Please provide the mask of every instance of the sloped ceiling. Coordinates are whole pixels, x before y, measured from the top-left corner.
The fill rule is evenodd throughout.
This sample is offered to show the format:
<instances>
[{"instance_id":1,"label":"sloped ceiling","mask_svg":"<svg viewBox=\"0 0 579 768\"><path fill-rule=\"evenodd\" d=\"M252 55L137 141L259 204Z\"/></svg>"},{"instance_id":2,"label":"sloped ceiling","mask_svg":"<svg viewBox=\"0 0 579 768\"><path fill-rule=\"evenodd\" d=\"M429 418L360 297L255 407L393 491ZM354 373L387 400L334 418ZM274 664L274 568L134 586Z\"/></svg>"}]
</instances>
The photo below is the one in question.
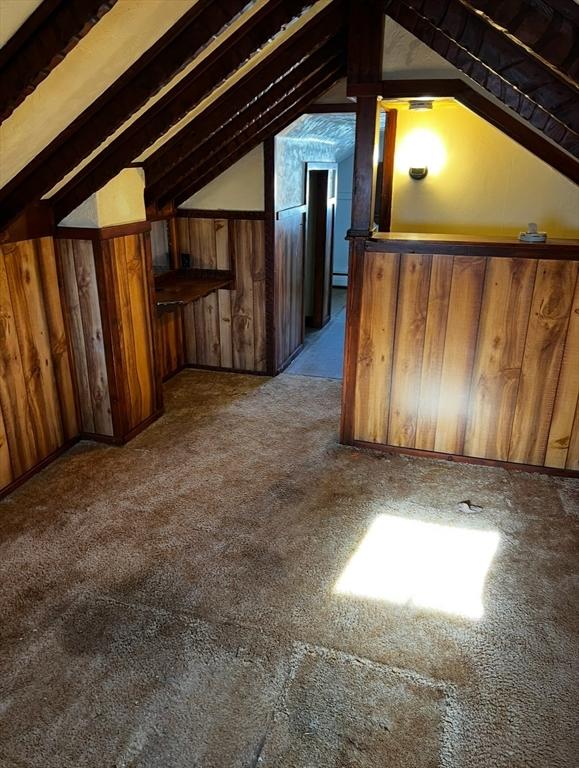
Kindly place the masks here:
<instances>
[{"instance_id":1,"label":"sloped ceiling","mask_svg":"<svg viewBox=\"0 0 579 768\"><path fill-rule=\"evenodd\" d=\"M14 110L0 125L0 227L4 226L32 202L47 199L61 218L132 162L145 166L148 203L165 205L204 184L270 134L285 129L313 101L344 101L347 0L100 0L75 0L75 14L86 13L87 25L78 37L51 61L49 70L36 77ZM568 95L577 93L577 17L574 0L511 0L508 4L492 0L384 0L386 35L383 66L385 79L461 77L522 122L527 118L534 132L573 155L577 104ZM5 37L10 37L3 51L43 12L49 21L69 0L19 1L0 0L0 17ZM472 40L452 19L480 25L490 36L485 46ZM337 116L336 136L352 132L351 117ZM519 89L536 71L542 75L537 91ZM498 61L491 43L507 41L505 60ZM320 124L308 123L308 132L321 130ZM508 59L515 45L518 60Z\"/></svg>"}]
</instances>

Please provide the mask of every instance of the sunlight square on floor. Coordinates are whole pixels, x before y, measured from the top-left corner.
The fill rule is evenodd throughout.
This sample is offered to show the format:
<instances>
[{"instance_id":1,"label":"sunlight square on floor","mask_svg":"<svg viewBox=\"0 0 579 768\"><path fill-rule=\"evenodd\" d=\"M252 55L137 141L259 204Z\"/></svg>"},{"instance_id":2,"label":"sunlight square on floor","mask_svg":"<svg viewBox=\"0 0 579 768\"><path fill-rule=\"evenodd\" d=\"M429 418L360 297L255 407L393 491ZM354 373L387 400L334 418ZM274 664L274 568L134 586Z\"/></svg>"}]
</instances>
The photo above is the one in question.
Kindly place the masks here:
<instances>
[{"instance_id":1,"label":"sunlight square on floor","mask_svg":"<svg viewBox=\"0 0 579 768\"><path fill-rule=\"evenodd\" d=\"M382 514L375 519L335 585L336 593L436 610L479 620L484 615L483 595L486 577L500 539L498 531L456 527Z\"/></svg>"}]
</instances>

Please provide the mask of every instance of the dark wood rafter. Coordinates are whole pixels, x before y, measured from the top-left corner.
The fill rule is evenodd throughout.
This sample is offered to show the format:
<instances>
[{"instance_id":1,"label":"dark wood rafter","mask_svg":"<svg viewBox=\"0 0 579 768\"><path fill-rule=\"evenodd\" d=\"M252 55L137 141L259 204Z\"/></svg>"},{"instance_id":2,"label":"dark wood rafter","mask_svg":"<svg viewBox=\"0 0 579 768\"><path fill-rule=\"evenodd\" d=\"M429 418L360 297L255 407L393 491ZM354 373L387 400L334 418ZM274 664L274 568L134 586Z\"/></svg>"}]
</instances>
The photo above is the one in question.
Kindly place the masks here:
<instances>
[{"instance_id":1,"label":"dark wood rafter","mask_svg":"<svg viewBox=\"0 0 579 768\"><path fill-rule=\"evenodd\" d=\"M168 176L176 180L177 168L204 143L208 142L214 133L229 124L234 126L240 113L251 106L260 97L276 98L275 94L285 92L279 89L279 83L291 70L299 67L300 63L334 37L343 23L337 12L344 3L333 3L328 10L317 15L305 26L237 82L232 92L228 91L199 115L186 125L145 161L144 166L148 188L146 197L154 199L158 183Z\"/></svg>"},{"instance_id":2,"label":"dark wood rafter","mask_svg":"<svg viewBox=\"0 0 579 768\"><path fill-rule=\"evenodd\" d=\"M383 99L387 100L420 98L421 97L452 97L498 129L511 139L518 143L537 157L574 182L579 184L579 162L506 110L498 106L484 95L461 79L427 80L409 80L383 81L381 91Z\"/></svg>"},{"instance_id":3,"label":"dark wood rafter","mask_svg":"<svg viewBox=\"0 0 579 768\"><path fill-rule=\"evenodd\" d=\"M492 27L481 17L470 12L456 0L443 3L428 3L412 0L412 6L400 0L391 0L387 5L387 13L398 23L509 107L572 155L579 157L579 113L576 94L567 83L556 79L549 69L525 53L506 37ZM454 11L441 18L442 9L448 5ZM517 57L503 46L504 41L516 49ZM532 78L536 67L540 68L535 82Z\"/></svg>"},{"instance_id":4,"label":"dark wood rafter","mask_svg":"<svg viewBox=\"0 0 579 768\"><path fill-rule=\"evenodd\" d=\"M211 116L212 130L205 124L202 130L192 129L188 136L196 140L194 147L177 165L170 165L168 171L146 188L145 198L147 203L162 197L165 190L178 188L182 180L191 176L192 169L213 158L218 158L223 145L251 120L256 120L257 116L264 115L283 98L294 91L304 81L312 78L332 58L340 55L343 50L343 37L339 36L329 41L310 56L304 58L298 66L291 67L280 75L272 62L262 75L274 82L262 95L258 89L258 98L253 98L253 89L249 86L237 89L233 96L224 95L220 109Z\"/></svg>"},{"instance_id":5,"label":"dark wood rafter","mask_svg":"<svg viewBox=\"0 0 579 768\"><path fill-rule=\"evenodd\" d=\"M56 220L61 219L121 171L126 164L140 154L165 133L263 47L290 22L301 15L313 3L305 0L272 0L254 14L231 35L226 44L219 46L186 76L130 126L83 169L61 190L53 198Z\"/></svg>"},{"instance_id":6,"label":"dark wood rafter","mask_svg":"<svg viewBox=\"0 0 579 768\"><path fill-rule=\"evenodd\" d=\"M511 0L507 3L502 0L462 0L465 5L484 14L487 19L509 35L558 72L576 83L579 79L579 6L572 0L560 0L548 2L540 2L536 0Z\"/></svg>"},{"instance_id":7,"label":"dark wood rafter","mask_svg":"<svg viewBox=\"0 0 579 768\"><path fill-rule=\"evenodd\" d=\"M0 51L0 79L3 91L0 112L0 123L4 121L14 110L58 65L74 47L115 4L117 0L76 0L72 2L65 0L44 0L38 8L32 13Z\"/></svg>"},{"instance_id":8,"label":"dark wood rafter","mask_svg":"<svg viewBox=\"0 0 579 768\"><path fill-rule=\"evenodd\" d=\"M356 0L349 3L348 36L348 61L347 78L349 95L351 87L359 83L369 84L378 83L381 77L384 39L384 5L383 0Z\"/></svg>"},{"instance_id":9,"label":"dark wood rafter","mask_svg":"<svg viewBox=\"0 0 579 768\"><path fill-rule=\"evenodd\" d=\"M313 80L276 105L270 112L259 121L250 124L223 148L221 159L218 163L211 162L196 170L195 176L189 186L183 186L175 197L174 204L179 205L258 145L283 130L302 114L307 111L308 106L345 74L345 63L338 59L319 72Z\"/></svg>"},{"instance_id":10,"label":"dark wood rafter","mask_svg":"<svg viewBox=\"0 0 579 768\"><path fill-rule=\"evenodd\" d=\"M239 16L247 4L247 0L224 0L218 4L211 0L200 0L149 49L117 80L4 187L0 192L0 227L13 219L30 203L40 199L44 195L140 108L203 50L221 30Z\"/></svg>"},{"instance_id":11,"label":"dark wood rafter","mask_svg":"<svg viewBox=\"0 0 579 768\"><path fill-rule=\"evenodd\" d=\"M491 71L524 94L562 124L577 134L579 127L578 89L530 55L512 40L478 14L469 9L458 0L444 0L440 3L429 0L404 0L405 4L423 17Z\"/></svg>"}]
</instances>

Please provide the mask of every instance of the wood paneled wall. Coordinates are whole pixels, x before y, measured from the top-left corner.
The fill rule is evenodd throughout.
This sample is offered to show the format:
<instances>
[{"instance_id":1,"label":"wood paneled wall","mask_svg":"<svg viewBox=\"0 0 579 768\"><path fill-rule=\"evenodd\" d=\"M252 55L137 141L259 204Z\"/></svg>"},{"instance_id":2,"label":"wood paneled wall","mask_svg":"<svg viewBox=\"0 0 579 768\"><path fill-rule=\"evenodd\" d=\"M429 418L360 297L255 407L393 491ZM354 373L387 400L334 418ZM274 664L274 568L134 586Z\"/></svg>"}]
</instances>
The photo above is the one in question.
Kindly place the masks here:
<instances>
[{"instance_id":1,"label":"wood paneled wall","mask_svg":"<svg viewBox=\"0 0 579 768\"><path fill-rule=\"evenodd\" d=\"M198 216L187 216L185 212L178 219L180 251L191 256L191 267L205 269L232 270L235 275L235 289L219 291L185 306L183 316L186 364L195 366L261 373L266 371L266 304L264 224L263 218L202 218Z\"/></svg>"},{"instance_id":2,"label":"wood paneled wall","mask_svg":"<svg viewBox=\"0 0 579 768\"><path fill-rule=\"evenodd\" d=\"M345 422L351 424L352 433L345 440L468 457L569 470L579 470L579 261L553 258L537 259L531 258L376 252L366 252L355 269L352 302L357 319L350 317L346 367L352 399L344 402Z\"/></svg>"},{"instance_id":3,"label":"wood paneled wall","mask_svg":"<svg viewBox=\"0 0 579 768\"><path fill-rule=\"evenodd\" d=\"M60 298L56 262L52 237L6 244L0 248L0 491L8 488L77 437L79 430L74 384L69 355L67 335Z\"/></svg>"},{"instance_id":4,"label":"wood paneled wall","mask_svg":"<svg viewBox=\"0 0 579 768\"><path fill-rule=\"evenodd\" d=\"M275 348L276 366L278 370L284 368L304 343L304 236L305 218L304 205L291 211L280 212L275 222L274 290L275 334Z\"/></svg>"},{"instance_id":5,"label":"wood paneled wall","mask_svg":"<svg viewBox=\"0 0 579 768\"><path fill-rule=\"evenodd\" d=\"M83 432L123 442L157 415L161 406L160 382L155 357L154 293L149 236L148 231L137 231L112 237L100 236L98 229L89 235L80 231L63 229L57 242L63 278L64 295L70 322Z\"/></svg>"},{"instance_id":6,"label":"wood paneled wall","mask_svg":"<svg viewBox=\"0 0 579 768\"><path fill-rule=\"evenodd\" d=\"M163 381L180 371L185 363L185 354L183 324L183 308L179 305L175 310L161 312L157 316L157 352L161 375Z\"/></svg>"}]
</instances>

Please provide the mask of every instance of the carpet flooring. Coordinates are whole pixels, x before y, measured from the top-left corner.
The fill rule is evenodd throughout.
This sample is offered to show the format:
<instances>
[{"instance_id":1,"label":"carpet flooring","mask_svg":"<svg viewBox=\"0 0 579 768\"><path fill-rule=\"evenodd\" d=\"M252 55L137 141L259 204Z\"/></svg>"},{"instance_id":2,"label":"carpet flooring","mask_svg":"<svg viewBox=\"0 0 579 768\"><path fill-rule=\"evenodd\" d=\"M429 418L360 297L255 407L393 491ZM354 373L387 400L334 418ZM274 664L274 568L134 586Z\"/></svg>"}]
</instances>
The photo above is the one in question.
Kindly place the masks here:
<instances>
[{"instance_id":1,"label":"carpet flooring","mask_svg":"<svg viewBox=\"0 0 579 768\"><path fill-rule=\"evenodd\" d=\"M340 381L285 375L272 379L185 370L166 385L166 415L122 449L83 442L0 503L0 765L4 768L495 768L571 768L577 765L578 639L577 600L579 484L571 480L353 450L337 443ZM472 514L457 506L466 499L483 509Z\"/></svg>"}]
</instances>

